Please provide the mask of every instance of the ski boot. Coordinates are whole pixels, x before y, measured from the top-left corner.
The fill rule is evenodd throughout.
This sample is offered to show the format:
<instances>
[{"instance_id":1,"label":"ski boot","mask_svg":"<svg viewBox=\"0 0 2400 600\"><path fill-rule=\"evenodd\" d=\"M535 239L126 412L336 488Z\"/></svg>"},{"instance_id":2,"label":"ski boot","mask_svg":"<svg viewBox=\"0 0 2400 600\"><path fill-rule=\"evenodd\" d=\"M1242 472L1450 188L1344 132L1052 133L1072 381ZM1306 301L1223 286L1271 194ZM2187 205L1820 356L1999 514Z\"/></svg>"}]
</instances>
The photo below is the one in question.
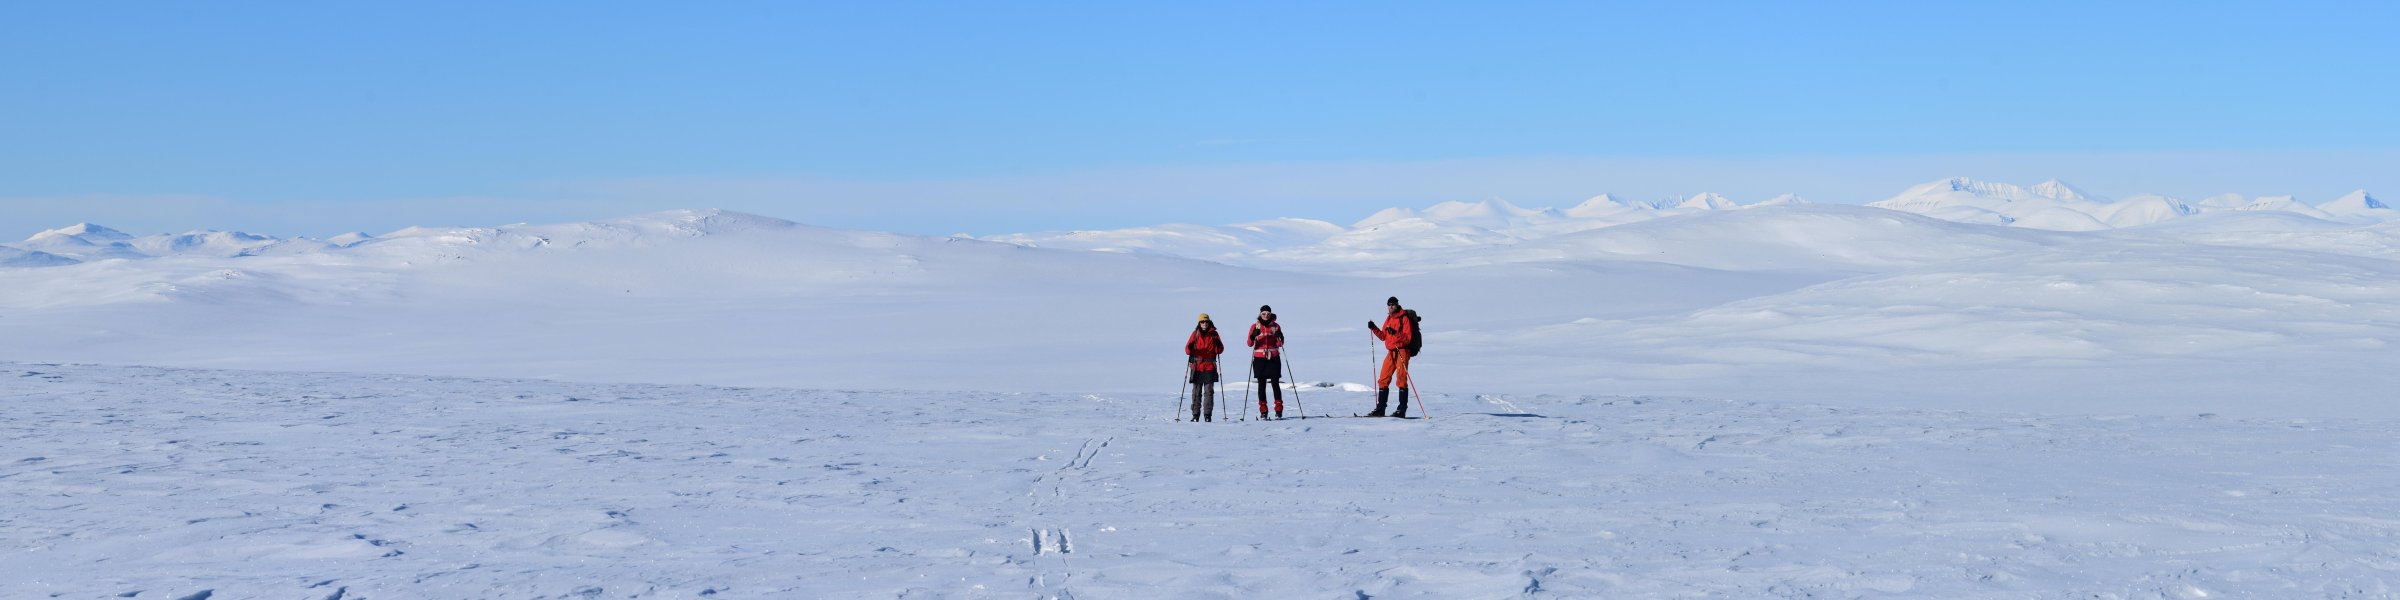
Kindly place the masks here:
<instances>
[{"instance_id":1,"label":"ski boot","mask_svg":"<svg viewBox=\"0 0 2400 600\"><path fill-rule=\"evenodd\" d=\"M1388 388L1379 388L1377 391L1377 403L1373 411L1367 414L1366 417L1383 417L1388 416L1386 412L1390 389Z\"/></svg>"},{"instance_id":2,"label":"ski boot","mask_svg":"<svg viewBox=\"0 0 2400 600\"><path fill-rule=\"evenodd\" d=\"M1407 418L1409 399L1409 392L1408 388L1399 388L1397 410L1390 416L1398 418Z\"/></svg>"}]
</instances>

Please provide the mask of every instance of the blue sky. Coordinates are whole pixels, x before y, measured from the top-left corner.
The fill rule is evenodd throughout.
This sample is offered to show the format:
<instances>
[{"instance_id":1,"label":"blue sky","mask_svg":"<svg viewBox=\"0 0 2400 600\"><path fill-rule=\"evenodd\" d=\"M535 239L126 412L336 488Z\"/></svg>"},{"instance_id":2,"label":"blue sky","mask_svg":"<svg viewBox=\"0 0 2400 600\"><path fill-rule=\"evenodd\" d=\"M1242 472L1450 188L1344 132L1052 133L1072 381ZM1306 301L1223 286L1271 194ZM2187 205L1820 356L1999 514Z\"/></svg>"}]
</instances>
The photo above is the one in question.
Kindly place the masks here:
<instances>
[{"instance_id":1,"label":"blue sky","mask_svg":"<svg viewBox=\"0 0 2400 600\"><path fill-rule=\"evenodd\" d=\"M1831 202L1871 201L1918 182L1957 174L2030 183L2056 175L2103 194L2293 193L2317 202L2354 188L2400 189L2400 50L2391 43L2400 11L2393 3L2004 2L1370 3L259 3L10 3L0 12L0 235L87 220L143 231L222 228L293 234L594 218L681 207L728 207L819 224L925 233L978 233L1304 216L1350 221L1380 207L1499 197L1527 205L1569 204L1602 191L1644 198L1719 190L1750 201L1787 190Z\"/></svg>"}]
</instances>

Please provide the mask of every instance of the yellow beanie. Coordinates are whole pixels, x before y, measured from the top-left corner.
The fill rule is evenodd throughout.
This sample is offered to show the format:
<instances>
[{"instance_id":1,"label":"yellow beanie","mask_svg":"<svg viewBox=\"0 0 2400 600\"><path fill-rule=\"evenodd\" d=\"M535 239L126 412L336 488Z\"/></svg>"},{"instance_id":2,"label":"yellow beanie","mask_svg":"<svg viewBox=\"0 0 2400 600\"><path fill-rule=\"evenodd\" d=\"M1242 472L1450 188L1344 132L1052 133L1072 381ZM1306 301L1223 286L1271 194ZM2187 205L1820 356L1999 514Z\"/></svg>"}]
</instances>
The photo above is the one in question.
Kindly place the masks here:
<instances>
[{"instance_id":1,"label":"yellow beanie","mask_svg":"<svg viewBox=\"0 0 2400 600\"><path fill-rule=\"evenodd\" d=\"M1205 313L1201 313L1198 317L1198 321L1212 321L1209 315Z\"/></svg>"}]
</instances>

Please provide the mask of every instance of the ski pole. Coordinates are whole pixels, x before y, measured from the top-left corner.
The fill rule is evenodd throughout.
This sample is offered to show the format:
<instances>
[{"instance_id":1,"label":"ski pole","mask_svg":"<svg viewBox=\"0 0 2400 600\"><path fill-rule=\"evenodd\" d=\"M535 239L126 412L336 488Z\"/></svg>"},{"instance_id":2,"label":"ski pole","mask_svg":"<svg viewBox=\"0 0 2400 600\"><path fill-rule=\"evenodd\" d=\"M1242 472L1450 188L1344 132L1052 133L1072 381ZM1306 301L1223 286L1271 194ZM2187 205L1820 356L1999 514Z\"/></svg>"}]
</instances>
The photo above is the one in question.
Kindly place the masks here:
<instances>
[{"instance_id":1,"label":"ski pole","mask_svg":"<svg viewBox=\"0 0 2400 600\"><path fill-rule=\"evenodd\" d=\"M1307 416L1304 406L1301 402L1300 387L1297 382L1296 374L1288 355L1280 356L1286 379L1292 383L1294 408L1298 411L1301 419L1305 420Z\"/></svg>"},{"instance_id":2,"label":"ski pole","mask_svg":"<svg viewBox=\"0 0 2400 600\"><path fill-rule=\"evenodd\" d=\"M1182 383L1179 384L1177 400L1175 408L1175 422L1182 422L1182 412L1184 408L1184 394L1191 389L1191 377L1193 368L1192 363L1187 361L1187 368Z\"/></svg>"},{"instance_id":3,"label":"ski pole","mask_svg":"<svg viewBox=\"0 0 2400 600\"><path fill-rule=\"evenodd\" d=\"M1430 420L1429 402L1427 400L1427 396L1423 390L1416 388L1413 379L1413 373L1410 373L1406 379L1407 387L1418 392L1419 411L1423 419Z\"/></svg>"},{"instance_id":4,"label":"ski pole","mask_svg":"<svg viewBox=\"0 0 2400 600\"><path fill-rule=\"evenodd\" d=\"M1254 391L1257 384L1255 376L1255 361L1245 367L1246 380L1245 385L1246 388L1253 388L1248 391ZM1245 393L1245 397L1243 402L1239 404L1242 414L1241 419L1246 422L1248 409L1249 393Z\"/></svg>"},{"instance_id":5,"label":"ski pole","mask_svg":"<svg viewBox=\"0 0 2400 600\"><path fill-rule=\"evenodd\" d=\"M1224 372L1220 364L1215 371L1217 374L1214 382L1210 384L1211 390L1211 396L1207 410L1209 418L1213 421L1213 411L1224 407L1223 390L1225 386L1223 379ZM1228 423L1230 420L1217 423Z\"/></svg>"}]
</instances>

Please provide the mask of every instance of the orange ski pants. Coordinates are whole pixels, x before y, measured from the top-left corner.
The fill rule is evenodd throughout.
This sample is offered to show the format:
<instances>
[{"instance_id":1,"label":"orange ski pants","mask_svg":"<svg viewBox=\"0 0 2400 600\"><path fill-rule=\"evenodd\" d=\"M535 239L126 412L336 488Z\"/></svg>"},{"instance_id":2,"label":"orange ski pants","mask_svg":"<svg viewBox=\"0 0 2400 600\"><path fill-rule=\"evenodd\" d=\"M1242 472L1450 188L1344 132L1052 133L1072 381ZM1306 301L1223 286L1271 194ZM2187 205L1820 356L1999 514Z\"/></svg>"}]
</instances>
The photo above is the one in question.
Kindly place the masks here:
<instances>
[{"instance_id":1,"label":"orange ski pants","mask_svg":"<svg viewBox=\"0 0 2400 600\"><path fill-rule=\"evenodd\" d=\"M1407 387L1409 380L1408 364L1410 359L1406 350L1388 350L1379 372L1376 385L1378 389L1389 388L1396 378L1403 388Z\"/></svg>"}]
</instances>

